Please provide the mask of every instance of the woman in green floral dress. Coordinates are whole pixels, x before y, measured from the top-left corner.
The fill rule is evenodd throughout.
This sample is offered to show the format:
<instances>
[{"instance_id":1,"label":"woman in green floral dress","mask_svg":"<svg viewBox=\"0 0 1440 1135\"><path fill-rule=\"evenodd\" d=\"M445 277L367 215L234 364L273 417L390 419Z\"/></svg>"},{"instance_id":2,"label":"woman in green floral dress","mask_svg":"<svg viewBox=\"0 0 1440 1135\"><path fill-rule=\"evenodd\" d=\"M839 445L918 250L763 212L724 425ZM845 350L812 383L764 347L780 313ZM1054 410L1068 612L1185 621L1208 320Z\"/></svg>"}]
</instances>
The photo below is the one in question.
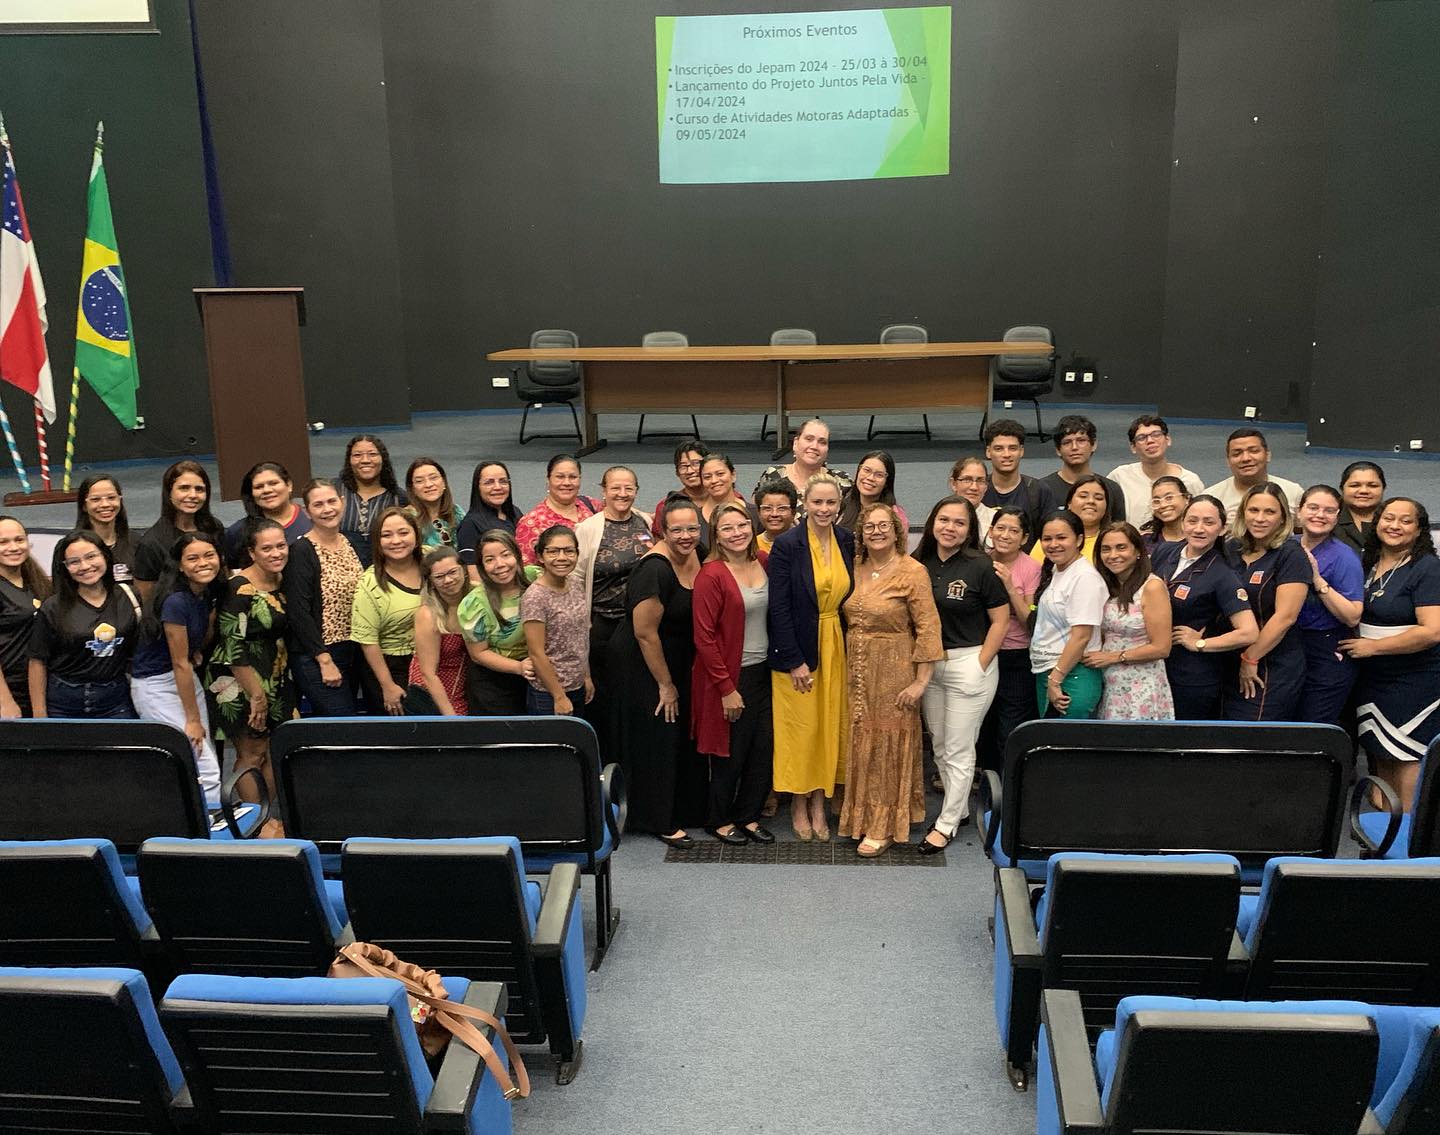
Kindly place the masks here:
<instances>
[{"instance_id":1,"label":"woman in green floral dress","mask_svg":"<svg viewBox=\"0 0 1440 1135\"><path fill-rule=\"evenodd\" d=\"M217 644L212 655L210 690L216 700L216 734L232 741L236 749L236 772L256 768L265 778L272 800L276 794L269 750L269 735L276 726L294 716L296 703L284 637L287 625L281 577L289 557L284 529L273 520L255 519L247 524L245 539L252 563L231 577L217 619ZM249 799L259 798L254 785L248 778L240 784L241 795Z\"/></svg>"}]
</instances>

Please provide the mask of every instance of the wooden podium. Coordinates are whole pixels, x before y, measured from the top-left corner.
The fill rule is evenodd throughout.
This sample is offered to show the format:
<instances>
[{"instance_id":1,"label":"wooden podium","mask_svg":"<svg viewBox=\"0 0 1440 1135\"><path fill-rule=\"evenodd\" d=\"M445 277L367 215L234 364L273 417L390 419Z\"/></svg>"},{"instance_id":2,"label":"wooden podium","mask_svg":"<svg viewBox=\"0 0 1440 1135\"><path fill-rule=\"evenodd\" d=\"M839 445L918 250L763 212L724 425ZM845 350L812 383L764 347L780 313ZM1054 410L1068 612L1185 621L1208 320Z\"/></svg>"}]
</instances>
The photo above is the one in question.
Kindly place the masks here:
<instances>
[{"instance_id":1,"label":"wooden podium","mask_svg":"<svg viewBox=\"0 0 1440 1135\"><path fill-rule=\"evenodd\" d=\"M239 500L242 477L256 463L269 460L282 464L290 473L297 490L311 478L307 412L299 328L305 324L304 288L294 286L254 288L194 288L204 331L213 425L220 476L220 500Z\"/></svg>"}]
</instances>

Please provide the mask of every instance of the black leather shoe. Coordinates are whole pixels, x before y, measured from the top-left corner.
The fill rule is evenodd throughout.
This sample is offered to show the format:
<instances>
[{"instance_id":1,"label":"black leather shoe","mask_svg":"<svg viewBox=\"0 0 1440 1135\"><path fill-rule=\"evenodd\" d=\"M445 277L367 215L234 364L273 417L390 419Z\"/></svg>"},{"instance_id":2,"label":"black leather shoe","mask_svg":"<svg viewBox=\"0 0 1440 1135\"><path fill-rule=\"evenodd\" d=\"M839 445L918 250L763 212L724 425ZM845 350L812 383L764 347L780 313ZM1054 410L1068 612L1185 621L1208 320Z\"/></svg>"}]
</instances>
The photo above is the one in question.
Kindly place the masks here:
<instances>
[{"instance_id":1,"label":"black leather shoe","mask_svg":"<svg viewBox=\"0 0 1440 1135\"><path fill-rule=\"evenodd\" d=\"M953 836L946 839L945 843L941 845L937 845L928 841L928 838L923 838L917 845L917 854L924 856L934 855L943 852L953 839ZM932 826L931 831L936 831Z\"/></svg>"},{"instance_id":2,"label":"black leather shoe","mask_svg":"<svg viewBox=\"0 0 1440 1135\"><path fill-rule=\"evenodd\" d=\"M773 844L776 837L762 825L758 825L753 829L742 826L737 829L749 840L759 844Z\"/></svg>"},{"instance_id":3,"label":"black leather shoe","mask_svg":"<svg viewBox=\"0 0 1440 1135\"><path fill-rule=\"evenodd\" d=\"M673 848L681 850L691 850L695 845L694 840L687 834L683 834L679 836L670 836L657 833L655 837L662 842Z\"/></svg>"},{"instance_id":4,"label":"black leather shoe","mask_svg":"<svg viewBox=\"0 0 1440 1135\"><path fill-rule=\"evenodd\" d=\"M716 828L706 828L707 832L717 840L727 845L738 846L746 844L748 841L741 828L736 825L727 833L722 833Z\"/></svg>"}]
</instances>

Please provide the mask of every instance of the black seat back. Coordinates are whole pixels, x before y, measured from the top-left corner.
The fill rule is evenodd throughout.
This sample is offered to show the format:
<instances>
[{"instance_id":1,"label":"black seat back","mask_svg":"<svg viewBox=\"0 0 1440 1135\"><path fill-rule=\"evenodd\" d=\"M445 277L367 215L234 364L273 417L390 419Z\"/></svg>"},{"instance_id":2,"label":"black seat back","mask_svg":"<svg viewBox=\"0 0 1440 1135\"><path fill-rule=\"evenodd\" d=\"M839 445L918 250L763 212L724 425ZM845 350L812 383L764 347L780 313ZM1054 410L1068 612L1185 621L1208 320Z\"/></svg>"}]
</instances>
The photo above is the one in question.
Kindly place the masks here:
<instances>
[{"instance_id":1,"label":"black seat back","mask_svg":"<svg viewBox=\"0 0 1440 1135\"><path fill-rule=\"evenodd\" d=\"M148 918L138 925L119 889L125 882L115 879L120 866L107 864L101 848L91 841L0 846L0 966L117 966L141 969L147 964L141 946Z\"/></svg>"},{"instance_id":2,"label":"black seat back","mask_svg":"<svg viewBox=\"0 0 1440 1135\"><path fill-rule=\"evenodd\" d=\"M304 849L293 840L222 842L158 839L143 844L136 860L145 902L160 933L173 950L180 972L268 977L322 976L336 955L338 927L322 892L314 883ZM318 855L313 870L318 874Z\"/></svg>"},{"instance_id":3,"label":"black seat back","mask_svg":"<svg viewBox=\"0 0 1440 1135\"><path fill-rule=\"evenodd\" d=\"M1075 850L1148 854L1207 851L1231 854L1256 875L1268 859L1278 855L1334 856L1341 837L1351 746L1344 732L1332 726L1202 722L1122 722L1050 720L1026 722L1009 735L1004 760L1001 849L1014 860L1044 860L1058 851Z\"/></svg>"},{"instance_id":4,"label":"black seat back","mask_svg":"<svg viewBox=\"0 0 1440 1135\"><path fill-rule=\"evenodd\" d=\"M1386 1127L1386 1135L1431 1135L1440 1130L1440 1029L1434 1029L1424 1043L1413 1077L1396 1103Z\"/></svg>"},{"instance_id":5,"label":"black seat back","mask_svg":"<svg viewBox=\"0 0 1440 1135\"><path fill-rule=\"evenodd\" d=\"M0 734L0 784L4 784L5 804L0 810L0 839L29 840L101 837L111 839L121 854L132 854L146 838L159 835L208 837L209 823L190 744L181 731L158 722L111 720L22 720L5 722Z\"/></svg>"},{"instance_id":6,"label":"black seat back","mask_svg":"<svg viewBox=\"0 0 1440 1135\"><path fill-rule=\"evenodd\" d=\"M1250 940L1252 958L1247 985L1248 1000L1349 998L1374 1004L1440 1005L1440 861L1421 862L1280 861L1269 869L1256 929Z\"/></svg>"},{"instance_id":7,"label":"black seat back","mask_svg":"<svg viewBox=\"0 0 1440 1135\"><path fill-rule=\"evenodd\" d=\"M338 853L345 838L358 834L415 839L463 837L501 832L518 837L527 856L532 853L588 853L592 858L605 842L598 746L593 728L579 719L556 717L488 718L438 718L309 719L286 722L273 734L272 751L286 831L293 837L313 840L325 853Z\"/></svg>"},{"instance_id":8,"label":"black seat back","mask_svg":"<svg viewBox=\"0 0 1440 1135\"><path fill-rule=\"evenodd\" d=\"M1370 1018L1339 1014L1322 1016L1237 1012L1187 1012L1143 1011L1132 1014L1120 1039L1116 1071L1106 1105L1107 1131L1117 1135L1136 1135L1162 1131L1170 1135L1290 1133L1309 1135L1354 1135L1366 1111L1376 1072L1379 1039Z\"/></svg>"},{"instance_id":9,"label":"black seat back","mask_svg":"<svg viewBox=\"0 0 1440 1135\"><path fill-rule=\"evenodd\" d=\"M347 905L356 939L384 946L406 960L449 976L504 983L508 991L507 1028L522 1043L537 1043L545 1039L537 984L531 957L529 919L522 891L524 884L512 848L461 841L442 843L353 839L346 842L341 860Z\"/></svg>"},{"instance_id":10,"label":"black seat back","mask_svg":"<svg viewBox=\"0 0 1440 1135\"><path fill-rule=\"evenodd\" d=\"M169 1107L174 1093L141 1015L136 995L145 997L155 1032L160 1033L142 981L128 981L115 971L97 970L92 976L0 975L0 1131L11 1133L71 1132L98 1133L174 1133ZM177 1082L179 1071L166 1051Z\"/></svg>"},{"instance_id":11,"label":"black seat back","mask_svg":"<svg viewBox=\"0 0 1440 1135\"><path fill-rule=\"evenodd\" d=\"M1044 987L1073 989L1079 993L1088 1031L1094 1036L1114 1022L1117 1002L1126 995L1141 994L1205 998L1223 995L1228 953L1233 939L1241 885L1238 865L1234 862L1061 859L1054 862L1042 925Z\"/></svg>"},{"instance_id":12,"label":"black seat back","mask_svg":"<svg viewBox=\"0 0 1440 1135\"><path fill-rule=\"evenodd\" d=\"M993 363L993 376L997 386L1005 386L1010 394L1022 394L1016 387L1037 387L1037 393L1048 393L1053 383L1055 367L1055 357L1053 352L1049 354L1012 354L995 356ZM1037 325L1023 325L1009 328L1002 337L1004 342L1054 342L1049 328Z\"/></svg>"},{"instance_id":13,"label":"black seat back","mask_svg":"<svg viewBox=\"0 0 1440 1135\"><path fill-rule=\"evenodd\" d=\"M254 1005L166 998L160 1005L161 1018L178 1054L199 1113L214 1123L213 1131L264 1133L268 1135L420 1135L423 1109L407 1067L399 1029L415 1029L409 1019L399 1019L387 1005Z\"/></svg>"},{"instance_id":14,"label":"black seat back","mask_svg":"<svg viewBox=\"0 0 1440 1135\"><path fill-rule=\"evenodd\" d=\"M578 387L581 374L580 363L570 360L532 360L526 365L527 377L532 384L542 388ZM565 349L579 346L580 340L575 332L565 329L542 329L532 333L530 340L530 349Z\"/></svg>"},{"instance_id":15,"label":"black seat back","mask_svg":"<svg viewBox=\"0 0 1440 1135\"><path fill-rule=\"evenodd\" d=\"M1440 738L1436 738L1430 745L1422 765L1413 803L1408 854L1413 858L1440 856L1440 771Z\"/></svg>"}]
</instances>

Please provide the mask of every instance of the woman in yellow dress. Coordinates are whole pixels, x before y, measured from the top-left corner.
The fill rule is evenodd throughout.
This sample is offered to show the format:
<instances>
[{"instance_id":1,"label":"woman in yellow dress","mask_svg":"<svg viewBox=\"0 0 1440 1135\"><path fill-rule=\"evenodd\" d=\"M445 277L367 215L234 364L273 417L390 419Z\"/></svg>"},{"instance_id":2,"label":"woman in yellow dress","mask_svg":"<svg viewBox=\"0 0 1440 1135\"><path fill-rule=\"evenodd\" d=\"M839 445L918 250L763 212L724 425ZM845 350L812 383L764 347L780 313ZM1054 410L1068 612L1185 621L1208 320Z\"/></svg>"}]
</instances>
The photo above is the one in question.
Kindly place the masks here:
<instances>
[{"instance_id":1,"label":"woman in yellow dress","mask_svg":"<svg viewBox=\"0 0 1440 1135\"><path fill-rule=\"evenodd\" d=\"M811 477L804 492L805 522L775 538L769 559L769 662L772 672L774 732L774 791L792 793L791 818L797 839L830 839L825 800L834 794L836 782L844 782L843 749L845 738L847 670L841 608L852 587L854 539L847 530L835 526L841 503L842 486L836 477L822 472Z\"/></svg>"},{"instance_id":2,"label":"woman in yellow dress","mask_svg":"<svg viewBox=\"0 0 1440 1135\"><path fill-rule=\"evenodd\" d=\"M860 839L857 854L868 858L882 854L894 841L907 842L910 823L923 823L926 812L921 767L923 762L920 703L935 663L943 654L939 620L928 571L903 551L904 531L892 506L872 503L859 513L861 545L855 568L857 583L844 606L848 626L849 700L848 763L844 801L839 824L841 834Z\"/></svg>"}]
</instances>

